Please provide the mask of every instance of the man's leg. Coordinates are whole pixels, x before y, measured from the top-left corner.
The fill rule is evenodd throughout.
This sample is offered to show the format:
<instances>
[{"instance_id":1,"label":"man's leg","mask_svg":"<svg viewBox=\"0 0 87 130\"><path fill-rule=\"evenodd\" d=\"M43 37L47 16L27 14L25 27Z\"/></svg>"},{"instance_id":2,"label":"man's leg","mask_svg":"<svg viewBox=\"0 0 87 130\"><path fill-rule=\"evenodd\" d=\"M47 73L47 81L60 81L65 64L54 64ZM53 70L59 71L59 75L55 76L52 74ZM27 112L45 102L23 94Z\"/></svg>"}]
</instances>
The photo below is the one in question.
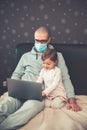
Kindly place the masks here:
<instances>
[{"instance_id":1,"label":"man's leg","mask_svg":"<svg viewBox=\"0 0 87 130\"><path fill-rule=\"evenodd\" d=\"M5 117L6 118L12 113L16 111L22 104L19 100L8 96L7 98L3 99L0 103L0 124L4 119L5 121Z\"/></svg>"},{"instance_id":2,"label":"man's leg","mask_svg":"<svg viewBox=\"0 0 87 130\"><path fill-rule=\"evenodd\" d=\"M0 129L3 130L8 130L6 129L11 130L15 128L19 128L19 126L21 126L25 124L32 118L42 110L44 109L44 101L40 102L41 101L31 100L27 100L21 107L21 108L14 113L8 116L1 124L1 125Z\"/></svg>"}]
</instances>

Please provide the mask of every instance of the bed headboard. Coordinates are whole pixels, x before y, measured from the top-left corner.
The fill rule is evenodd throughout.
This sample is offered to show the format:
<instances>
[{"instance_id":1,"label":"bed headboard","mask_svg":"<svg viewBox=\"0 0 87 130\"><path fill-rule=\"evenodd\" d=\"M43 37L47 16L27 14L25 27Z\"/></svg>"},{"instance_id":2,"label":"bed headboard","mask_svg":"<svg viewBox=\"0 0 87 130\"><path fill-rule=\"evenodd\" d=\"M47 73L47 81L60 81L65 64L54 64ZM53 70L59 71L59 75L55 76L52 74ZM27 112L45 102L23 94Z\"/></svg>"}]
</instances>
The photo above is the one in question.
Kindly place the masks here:
<instances>
[{"instance_id":1,"label":"bed headboard","mask_svg":"<svg viewBox=\"0 0 87 130\"><path fill-rule=\"evenodd\" d=\"M54 43L56 44L52 44L55 48L57 51L62 52L63 55L65 59L69 72L72 82L74 86L76 95L87 95L87 45L85 44L60 44ZM17 61L15 62L18 62L22 54L30 50L31 50L31 49L33 45L33 43L21 43L23 44L18 44L16 48L16 57Z\"/></svg>"}]
</instances>

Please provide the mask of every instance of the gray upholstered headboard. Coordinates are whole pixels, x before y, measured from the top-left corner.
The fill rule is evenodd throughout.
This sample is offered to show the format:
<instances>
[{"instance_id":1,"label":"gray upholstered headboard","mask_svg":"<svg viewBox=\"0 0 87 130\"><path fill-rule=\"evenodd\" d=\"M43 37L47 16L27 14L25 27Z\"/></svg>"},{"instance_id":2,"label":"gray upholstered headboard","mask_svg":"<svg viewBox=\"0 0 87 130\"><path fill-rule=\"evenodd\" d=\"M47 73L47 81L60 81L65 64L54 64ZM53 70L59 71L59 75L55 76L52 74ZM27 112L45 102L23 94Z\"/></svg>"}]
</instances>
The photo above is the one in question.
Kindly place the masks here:
<instances>
[{"instance_id":1,"label":"gray upholstered headboard","mask_svg":"<svg viewBox=\"0 0 87 130\"><path fill-rule=\"evenodd\" d=\"M67 66L68 67L70 76L75 89L75 93L78 95L87 95L87 47L86 43L85 45L75 44L77 45L71 44L53 44L53 45L57 51L62 52L63 55L65 59ZM17 45L16 50L16 54L17 62L18 62L22 54L30 50L31 50L31 49L33 45L33 43L24 43Z\"/></svg>"}]
</instances>

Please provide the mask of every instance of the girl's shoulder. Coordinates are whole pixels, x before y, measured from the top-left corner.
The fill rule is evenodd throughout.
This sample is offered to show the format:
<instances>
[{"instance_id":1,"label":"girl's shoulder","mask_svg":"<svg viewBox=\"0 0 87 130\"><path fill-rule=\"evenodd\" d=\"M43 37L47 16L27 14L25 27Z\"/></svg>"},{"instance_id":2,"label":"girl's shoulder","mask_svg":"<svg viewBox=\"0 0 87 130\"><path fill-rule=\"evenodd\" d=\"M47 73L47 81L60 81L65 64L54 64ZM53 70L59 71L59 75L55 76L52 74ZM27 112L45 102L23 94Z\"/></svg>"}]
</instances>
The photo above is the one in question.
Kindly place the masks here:
<instances>
[{"instance_id":1,"label":"girl's shoulder","mask_svg":"<svg viewBox=\"0 0 87 130\"><path fill-rule=\"evenodd\" d=\"M57 65L55 68L55 71L60 72L62 71L60 69Z\"/></svg>"}]
</instances>

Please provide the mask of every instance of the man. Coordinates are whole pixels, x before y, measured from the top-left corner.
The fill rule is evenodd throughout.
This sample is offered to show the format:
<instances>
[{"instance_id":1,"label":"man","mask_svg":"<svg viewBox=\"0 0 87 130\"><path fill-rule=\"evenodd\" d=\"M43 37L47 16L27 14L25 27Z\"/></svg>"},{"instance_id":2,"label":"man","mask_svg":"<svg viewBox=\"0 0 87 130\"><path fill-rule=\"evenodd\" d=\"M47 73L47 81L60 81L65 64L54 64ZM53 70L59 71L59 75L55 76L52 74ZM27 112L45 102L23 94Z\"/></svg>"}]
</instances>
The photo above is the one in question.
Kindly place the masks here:
<instances>
[{"instance_id":1,"label":"man","mask_svg":"<svg viewBox=\"0 0 87 130\"><path fill-rule=\"evenodd\" d=\"M54 47L50 45L51 37L50 38L49 33L47 29L48 28L43 27L39 27L35 32L34 36L35 42L34 46L31 51L24 54L21 58L14 72L13 73L11 78L14 79L18 79L30 81L36 81L38 77L43 64L41 58L42 53L48 48L52 48ZM8 98L4 100L4 101L0 103L0 129L4 130L11 129L11 130L15 128L15 129L25 124L32 118L37 114L44 109L44 101L40 102L41 101L32 100L28 100L24 102L21 101L12 97L7 96L9 97ZM65 64L65 62L61 53L58 53L59 62L58 66L60 67L62 73L63 83L67 93L68 101L69 102L67 106L68 109L72 109L74 111L79 111L80 109L80 108L77 104L75 100L75 96L73 87L68 74L67 68Z\"/></svg>"},{"instance_id":2,"label":"man","mask_svg":"<svg viewBox=\"0 0 87 130\"><path fill-rule=\"evenodd\" d=\"M67 107L68 109L72 109L72 110L77 112L78 110L79 112L80 108L77 104L75 100L74 88L69 77L67 68L65 64L64 58L63 58L62 54L58 54L59 62L59 64L58 64L61 69L62 72L63 82L65 88L67 93L69 105L68 103ZM51 36L50 38L48 30L44 27L40 27L40 28L36 30L34 37L36 42L35 44L36 50L38 50L39 53L42 46L43 50L44 51L40 51L43 52L48 48L46 47L51 47L53 46L49 46L50 40L51 42Z\"/></svg>"}]
</instances>

